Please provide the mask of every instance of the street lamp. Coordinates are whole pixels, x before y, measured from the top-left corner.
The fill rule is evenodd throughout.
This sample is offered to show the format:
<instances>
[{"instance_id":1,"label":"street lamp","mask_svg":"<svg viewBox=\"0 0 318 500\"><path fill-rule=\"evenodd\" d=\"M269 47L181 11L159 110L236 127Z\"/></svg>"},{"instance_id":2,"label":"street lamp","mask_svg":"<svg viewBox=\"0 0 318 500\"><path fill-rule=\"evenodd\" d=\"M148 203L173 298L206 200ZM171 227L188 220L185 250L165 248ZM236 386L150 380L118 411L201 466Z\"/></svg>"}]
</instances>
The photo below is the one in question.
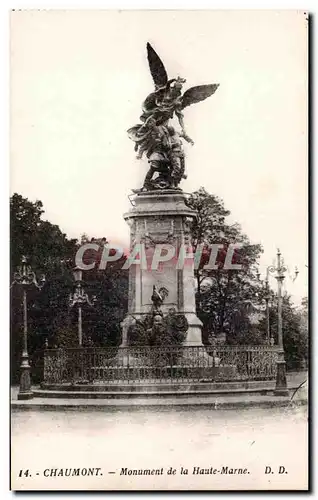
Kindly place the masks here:
<instances>
[{"instance_id":1,"label":"street lamp","mask_svg":"<svg viewBox=\"0 0 318 500\"><path fill-rule=\"evenodd\" d=\"M69 298L69 307L71 308L76 305L78 309L78 343L81 348L83 342L82 321L82 309L83 305L88 304L89 306L93 306L96 299L93 295L92 302L89 298L88 295L85 291L83 286L82 277L82 270L78 267L73 268L73 273L75 284L75 289L74 293L70 293Z\"/></svg>"},{"instance_id":2,"label":"street lamp","mask_svg":"<svg viewBox=\"0 0 318 500\"><path fill-rule=\"evenodd\" d=\"M23 255L21 261L22 265L18 267L17 272L14 273L14 280L12 285L17 285L22 287L23 293L23 321L24 325L23 332L23 346L20 369L20 383L18 397L19 400L31 399L33 395L31 388L31 383L30 368L28 350L28 342L27 335L28 337L27 316L27 289L33 285L38 289L42 288L45 282L45 276L41 275L40 284L38 284L35 273L32 271L31 266L27 265L27 258Z\"/></svg>"},{"instance_id":3,"label":"street lamp","mask_svg":"<svg viewBox=\"0 0 318 500\"><path fill-rule=\"evenodd\" d=\"M82 282L82 269L78 267L75 267L73 270L73 275L75 283Z\"/></svg>"},{"instance_id":4,"label":"street lamp","mask_svg":"<svg viewBox=\"0 0 318 500\"><path fill-rule=\"evenodd\" d=\"M281 259L281 253L279 249L277 249L277 266L268 266L267 271L272 274L272 273L276 273L275 277L277 281L278 287L278 292L277 296L278 300L278 345L277 370L276 380L275 395L288 395L287 383L286 376L286 364L284 354L283 338L282 315L282 286L285 275L287 269L284 265ZM296 267L295 272L295 280L299 271Z\"/></svg>"}]
</instances>

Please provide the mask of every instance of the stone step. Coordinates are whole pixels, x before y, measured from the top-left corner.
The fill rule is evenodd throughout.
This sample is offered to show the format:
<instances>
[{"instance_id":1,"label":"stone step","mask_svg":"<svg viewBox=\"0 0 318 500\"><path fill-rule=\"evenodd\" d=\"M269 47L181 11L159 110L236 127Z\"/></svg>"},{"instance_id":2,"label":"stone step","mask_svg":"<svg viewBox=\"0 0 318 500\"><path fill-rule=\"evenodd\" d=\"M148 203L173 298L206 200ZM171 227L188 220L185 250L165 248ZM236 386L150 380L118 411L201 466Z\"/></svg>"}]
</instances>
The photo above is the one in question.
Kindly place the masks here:
<instances>
[{"instance_id":1,"label":"stone step","mask_svg":"<svg viewBox=\"0 0 318 500\"><path fill-rule=\"evenodd\" d=\"M233 397L245 394L260 395L272 394L274 388L272 387L267 389L265 388L240 389L224 390L201 390L195 391L191 390L159 391L95 391L79 391L75 390L71 391L57 390L46 390L42 389L33 391L35 397L48 398L67 398L74 399L78 398L97 399L128 399L151 398L153 397L161 399L174 397L178 399L186 397L189 398L200 398L208 396L220 396ZM293 390L293 388L289 388L289 390Z\"/></svg>"},{"instance_id":2,"label":"stone step","mask_svg":"<svg viewBox=\"0 0 318 500\"><path fill-rule=\"evenodd\" d=\"M138 383L139 382L123 383L119 382L113 383L109 382L91 383L61 384L41 384L41 390L72 392L74 391L79 392L130 392L128 393L143 392L153 393L166 392L172 393L179 392L208 392L210 393L239 391L256 390L272 390L275 386L275 381L269 380L267 381L244 381L222 382L210 382L192 383L194 382L175 384L177 383L158 383L160 382L150 383L145 381Z\"/></svg>"}]
</instances>

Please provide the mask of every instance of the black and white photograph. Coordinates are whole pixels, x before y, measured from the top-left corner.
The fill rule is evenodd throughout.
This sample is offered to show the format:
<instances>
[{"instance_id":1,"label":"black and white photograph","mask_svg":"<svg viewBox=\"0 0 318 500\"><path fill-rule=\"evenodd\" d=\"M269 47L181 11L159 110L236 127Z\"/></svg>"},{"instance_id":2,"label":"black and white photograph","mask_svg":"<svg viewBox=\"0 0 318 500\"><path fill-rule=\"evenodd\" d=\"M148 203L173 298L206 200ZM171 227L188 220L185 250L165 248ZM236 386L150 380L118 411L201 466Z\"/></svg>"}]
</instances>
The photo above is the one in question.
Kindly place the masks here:
<instances>
[{"instance_id":1,"label":"black and white photograph","mask_svg":"<svg viewBox=\"0 0 318 500\"><path fill-rule=\"evenodd\" d=\"M308 227L308 12L297 10L194 10L23 9L10 11L10 297L11 491L308 491L309 286Z\"/></svg>"}]
</instances>

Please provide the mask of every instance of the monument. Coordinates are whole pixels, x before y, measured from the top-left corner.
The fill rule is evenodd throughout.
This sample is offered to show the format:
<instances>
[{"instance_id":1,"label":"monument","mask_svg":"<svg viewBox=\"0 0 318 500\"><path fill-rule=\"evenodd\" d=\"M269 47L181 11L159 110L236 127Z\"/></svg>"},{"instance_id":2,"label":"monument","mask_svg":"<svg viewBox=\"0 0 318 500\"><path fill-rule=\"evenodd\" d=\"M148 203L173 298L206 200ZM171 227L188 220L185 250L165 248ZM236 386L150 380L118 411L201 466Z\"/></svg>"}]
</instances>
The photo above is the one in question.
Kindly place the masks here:
<instances>
[{"instance_id":1,"label":"monument","mask_svg":"<svg viewBox=\"0 0 318 500\"><path fill-rule=\"evenodd\" d=\"M119 397L123 391L139 396L158 394L163 398L167 394L182 394L182 392L206 395L207 388L200 391L200 384L210 383L209 391L218 390L211 383L222 381L240 382L275 378L276 350L270 346L223 346L214 341L207 347L202 344L202 324L196 312L194 268L198 256L193 256L191 236L193 222L197 216L196 212L189 206L187 194L179 187L186 174L183 141L194 144L185 129L183 110L188 106L204 100L216 92L218 84L200 85L181 92L186 79L180 77L169 79L161 59L148 42L147 47L148 61L155 88L143 102L140 123L128 129L128 136L134 142L138 160L148 160L149 166L142 186L133 188L131 211L123 215L130 228L130 251L124 266L128 263L129 275L128 312L122 323L122 341L120 346L46 349L44 353L44 380L42 387L49 395L52 390L67 390L69 394L75 389L85 391L93 398L99 391L100 397Z\"/></svg>"},{"instance_id":2,"label":"monument","mask_svg":"<svg viewBox=\"0 0 318 500\"><path fill-rule=\"evenodd\" d=\"M163 62L148 42L147 47L148 61L155 88L146 98L142 105L141 122L128 130L129 138L134 141L138 159L146 158L150 166L141 187L134 190L133 208L123 216L130 227L130 247L132 253L139 256L139 265L130 265L129 284L129 299L128 314L123 323L123 346L130 345L129 333L137 321L142 325L144 321L147 326L160 315L163 319L172 314L178 317L179 324L187 325L183 341L183 346L202 346L201 323L196 314L193 258L189 258L191 251L191 224L197 213L187 205L187 196L179 186L182 180L186 177L183 141L195 144L185 131L183 110L188 106L202 101L212 95L218 89L218 84L200 85L191 88L182 93L182 88L186 80L180 77L169 79ZM176 116L181 130L176 129L170 121ZM154 259L159 266L153 265Z\"/></svg>"}]
</instances>

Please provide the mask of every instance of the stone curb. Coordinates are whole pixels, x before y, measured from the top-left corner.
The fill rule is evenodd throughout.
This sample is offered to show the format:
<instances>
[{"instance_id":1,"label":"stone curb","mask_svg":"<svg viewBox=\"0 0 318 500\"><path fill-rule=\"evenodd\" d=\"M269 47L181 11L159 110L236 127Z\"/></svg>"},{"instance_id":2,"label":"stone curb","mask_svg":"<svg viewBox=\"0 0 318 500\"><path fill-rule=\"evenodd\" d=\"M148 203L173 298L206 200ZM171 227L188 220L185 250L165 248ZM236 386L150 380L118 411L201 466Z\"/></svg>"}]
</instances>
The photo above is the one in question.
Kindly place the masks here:
<instances>
[{"instance_id":1,"label":"stone curb","mask_svg":"<svg viewBox=\"0 0 318 500\"><path fill-rule=\"evenodd\" d=\"M35 389L33 392L35 398L68 399L103 399L107 398L112 399L129 399L151 397L160 399L178 398L201 398L208 397L213 398L222 397L226 397L230 398L235 397L249 396L253 397L272 397L275 388L253 387L245 389L241 388L223 389L206 389L201 385L200 389L178 390L171 388L171 390L149 391L141 391L136 388L132 391L120 390L115 391L114 388L106 390L75 390L78 388L68 388L67 391L59 389ZM293 385L288 388L290 396L298 387L298 385Z\"/></svg>"},{"instance_id":2,"label":"stone curb","mask_svg":"<svg viewBox=\"0 0 318 500\"><path fill-rule=\"evenodd\" d=\"M258 408L287 407L293 408L300 406L307 405L307 399L299 399L291 401L290 398L276 396L266 400L258 399L260 400L240 401L221 401L217 399L209 401L192 401L184 402L176 401L172 402L164 401L158 403L158 401L140 401L136 404L128 401L100 401L99 403L86 401L84 402L78 400L70 401L51 401L46 402L14 401L11 402L11 408L13 411L18 410L47 410L51 411L84 410L100 410L104 411L108 408L112 410L128 409L131 410L139 410L147 408L157 409L168 408L184 408L199 407L207 408L211 410L231 409Z\"/></svg>"}]
</instances>

